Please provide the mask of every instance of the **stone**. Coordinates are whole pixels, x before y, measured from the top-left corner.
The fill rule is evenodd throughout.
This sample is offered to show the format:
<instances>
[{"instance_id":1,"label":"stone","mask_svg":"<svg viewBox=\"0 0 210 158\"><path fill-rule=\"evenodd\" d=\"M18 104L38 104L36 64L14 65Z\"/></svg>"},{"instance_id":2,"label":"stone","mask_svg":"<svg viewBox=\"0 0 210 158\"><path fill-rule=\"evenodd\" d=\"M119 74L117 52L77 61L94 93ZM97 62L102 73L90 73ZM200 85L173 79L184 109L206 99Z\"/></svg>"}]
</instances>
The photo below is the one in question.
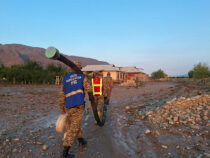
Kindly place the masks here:
<instances>
[{"instance_id":1,"label":"stone","mask_svg":"<svg viewBox=\"0 0 210 158\"><path fill-rule=\"evenodd\" d=\"M160 135L159 131L156 130L155 133L158 137Z\"/></svg>"},{"instance_id":2,"label":"stone","mask_svg":"<svg viewBox=\"0 0 210 158\"><path fill-rule=\"evenodd\" d=\"M207 121L209 119L207 118L209 117L205 116L204 115L203 120Z\"/></svg>"},{"instance_id":3,"label":"stone","mask_svg":"<svg viewBox=\"0 0 210 158\"><path fill-rule=\"evenodd\" d=\"M14 138L16 139L12 139L15 141L19 141L19 138Z\"/></svg>"},{"instance_id":4,"label":"stone","mask_svg":"<svg viewBox=\"0 0 210 158\"><path fill-rule=\"evenodd\" d=\"M130 106L126 106L125 109L127 111L131 109Z\"/></svg>"},{"instance_id":5,"label":"stone","mask_svg":"<svg viewBox=\"0 0 210 158\"><path fill-rule=\"evenodd\" d=\"M47 138L51 139L55 139L55 136L50 136Z\"/></svg>"},{"instance_id":6,"label":"stone","mask_svg":"<svg viewBox=\"0 0 210 158\"><path fill-rule=\"evenodd\" d=\"M169 120L169 124L172 125L174 124L173 120Z\"/></svg>"},{"instance_id":7,"label":"stone","mask_svg":"<svg viewBox=\"0 0 210 158\"><path fill-rule=\"evenodd\" d=\"M37 145L42 145L44 143L40 142L36 142Z\"/></svg>"},{"instance_id":8,"label":"stone","mask_svg":"<svg viewBox=\"0 0 210 158\"><path fill-rule=\"evenodd\" d=\"M210 158L210 153L204 153L204 155L208 158Z\"/></svg>"},{"instance_id":9,"label":"stone","mask_svg":"<svg viewBox=\"0 0 210 158\"><path fill-rule=\"evenodd\" d=\"M147 116L154 114L153 113L153 111L149 111L146 115Z\"/></svg>"},{"instance_id":10,"label":"stone","mask_svg":"<svg viewBox=\"0 0 210 158\"><path fill-rule=\"evenodd\" d=\"M165 145L162 145L163 150L164 149L165 149L169 148Z\"/></svg>"},{"instance_id":11,"label":"stone","mask_svg":"<svg viewBox=\"0 0 210 158\"><path fill-rule=\"evenodd\" d=\"M200 129L198 125L191 125L191 128L194 129L199 130Z\"/></svg>"},{"instance_id":12,"label":"stone","mask_svg":"<svg viewBox=\"0 0 210 158\"><path fill-rule=\"evenodd\" d=\"M208 132L210 131L206 130L203 132L207 135L210 133Z\"/></svg>"},{"instance_id":13,"label":"stone","mask_svg":"<svg viewBox=\"0 0 210 158\"><path fill-rule=\"evenodd\" d=\"M85 118L85 121L87 121L89 117L89 116L88 114Z\"/></svg>"},{"instance_id":14,"label":"stone","mask_svg":"<svg viewBox=\"0 0 210 158\"><path fill-rule=\"evenodd\" d=\"M173 119L175 123L176 122L178 121L178 117L174 117Z\"/></svg>"},{"instance_id":15,"label":"stone","mask_svg":"<svg viewBox=\"0 0 210 158\"><path fill-rule=\"evenodd\" d=\"M145 134L150 134L151 132L148 128L145 132Z\"/></svg>"},{"instance_id":16,"label":"stone","mask_svg":"<svg viewBox=\"0 0 210 158\"><path fill-rule=\"evenodd\" d=\"M208 115L208 111L204 111L203 113L205 117L206 116Z\"/></svg>"},{"instance_id":17,"label":"stone","mask_svg":"<svg viewBox=\"0 0 210 158\"><path fill-rule=\"evenodd\" d=\"M43 145L42 148L45 152L48 148L47 145Z\"/></svg>"}]
</instances>

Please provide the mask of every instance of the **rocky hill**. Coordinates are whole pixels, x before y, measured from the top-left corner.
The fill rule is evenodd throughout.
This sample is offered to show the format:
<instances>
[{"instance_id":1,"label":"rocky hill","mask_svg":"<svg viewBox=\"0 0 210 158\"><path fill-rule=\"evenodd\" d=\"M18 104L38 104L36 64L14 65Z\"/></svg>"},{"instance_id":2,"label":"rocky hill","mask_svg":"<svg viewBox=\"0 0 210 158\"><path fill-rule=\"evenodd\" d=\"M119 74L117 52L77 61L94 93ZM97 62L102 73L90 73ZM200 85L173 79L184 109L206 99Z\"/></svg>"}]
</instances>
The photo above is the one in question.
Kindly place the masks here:
<instances>
[{"instance_id":1,"label":"rocky hill","mask_svg":"<svg viewBox=\"0 0 210 158\"><path fill-rule=\"evenodd\" d=\"M17 44L0 44L0 64L2 64L5 66L17 65L21 65L26 64L29 60L31 61L35 61L39 63L43 66L45 66L49 64L53 64L57 65L58 64L62 64L58 61L56 61L48 59L45 56L45 49L37 47L34 47ZM68 59L73 60L80 61L82 64L82 66L91 65L108 65L109 63L103 61L99 61L94 59L82 57L74 56L69 56L65 55Z\"/></svg>"}]
</instances>

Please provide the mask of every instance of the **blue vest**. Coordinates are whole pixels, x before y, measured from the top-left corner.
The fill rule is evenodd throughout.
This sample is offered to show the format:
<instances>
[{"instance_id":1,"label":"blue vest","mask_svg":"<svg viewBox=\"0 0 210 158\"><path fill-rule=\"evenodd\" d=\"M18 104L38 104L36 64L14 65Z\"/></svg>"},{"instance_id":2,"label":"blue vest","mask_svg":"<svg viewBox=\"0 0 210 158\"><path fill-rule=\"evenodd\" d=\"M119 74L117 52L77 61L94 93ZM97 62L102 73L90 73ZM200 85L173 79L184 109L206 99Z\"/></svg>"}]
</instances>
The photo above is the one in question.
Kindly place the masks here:
<instances>
[{"instance_id":1,"label":"blue vest","mask_svg":"<svg viewBox=\"0 0 210 158\"><path fill-rule=\"evenodd\" d=\"M63 90L66 97L66 108L70 108L74 107L78 105L84 105L85 103L84 99L85 95L84 94L83 81L85 76L82 74L77 74L73 72L69 74L65 76L64 75L63 84Z\"/></svg>"}]
</instances>

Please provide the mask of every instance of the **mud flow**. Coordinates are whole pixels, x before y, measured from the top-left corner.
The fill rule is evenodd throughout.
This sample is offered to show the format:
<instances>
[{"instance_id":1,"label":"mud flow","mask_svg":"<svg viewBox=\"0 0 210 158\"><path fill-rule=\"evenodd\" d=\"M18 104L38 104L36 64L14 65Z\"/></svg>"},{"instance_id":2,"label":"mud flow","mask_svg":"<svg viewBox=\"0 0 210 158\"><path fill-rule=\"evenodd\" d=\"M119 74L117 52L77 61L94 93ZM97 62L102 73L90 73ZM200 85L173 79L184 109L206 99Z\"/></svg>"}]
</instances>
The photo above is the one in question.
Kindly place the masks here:
<instances>
[{"instance_id":1,"label":"mud flow","mask_svg":"<svg viewBox=\"0 0 210 158\"><path fill-rule=\"evenodd\" d=\"M203 158L210 157L210 149L209 145L210 141L210 123L209 119L210 113L210 87L196 85L185 82L149 82L138 88L130 87L124 87L114 86L112 93L111 101L108 106L106 124L102 127L96 126L89 102L86 97L86 110L83 118L82 125L84 137L88 141L87 149L82 149L78 148L78 143L76 140L70 151L77 158L161 158L165 157L178 158L194 157ZM55 132L55 123L60 114L59 112L58 97L60 87L49 85L28 86L16 85L0 85L0 158L46 158L50 157L59 158L62 151L62 135Z\"/></svg>"}]
</instances>

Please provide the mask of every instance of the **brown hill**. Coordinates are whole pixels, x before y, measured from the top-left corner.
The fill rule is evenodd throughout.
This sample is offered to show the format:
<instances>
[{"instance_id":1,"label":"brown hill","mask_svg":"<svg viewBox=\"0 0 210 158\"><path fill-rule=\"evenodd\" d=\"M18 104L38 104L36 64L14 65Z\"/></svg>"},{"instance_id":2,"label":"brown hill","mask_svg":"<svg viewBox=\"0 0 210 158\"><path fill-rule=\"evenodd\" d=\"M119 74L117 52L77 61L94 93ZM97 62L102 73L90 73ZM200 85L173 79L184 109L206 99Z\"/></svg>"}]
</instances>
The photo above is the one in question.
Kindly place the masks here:
<instances>
[{"instance_id":1,"label":"brown hill","mask_svg":"<svg viewBox=\"0 0 210 158\"><path fill-rule=\"evenodd\" d=\"M39 63L43 66L45 66L49 64L53 64L58 65L56 64L61 64L61 62L48 59L45 56L45 49L41 48L28 46L17 44L3 44L5 45L0 44L0 64L2 64L7 67L13 65L21 65L26 64L29 60L31 61L35 61ZM80 61L82 64L82 66L91 65L108 65L109 63L103 61L99 61L94 59L82 57L74 56L69 56L65 55L68 59L73 60Z\"/></svg>"}]
</instances>

